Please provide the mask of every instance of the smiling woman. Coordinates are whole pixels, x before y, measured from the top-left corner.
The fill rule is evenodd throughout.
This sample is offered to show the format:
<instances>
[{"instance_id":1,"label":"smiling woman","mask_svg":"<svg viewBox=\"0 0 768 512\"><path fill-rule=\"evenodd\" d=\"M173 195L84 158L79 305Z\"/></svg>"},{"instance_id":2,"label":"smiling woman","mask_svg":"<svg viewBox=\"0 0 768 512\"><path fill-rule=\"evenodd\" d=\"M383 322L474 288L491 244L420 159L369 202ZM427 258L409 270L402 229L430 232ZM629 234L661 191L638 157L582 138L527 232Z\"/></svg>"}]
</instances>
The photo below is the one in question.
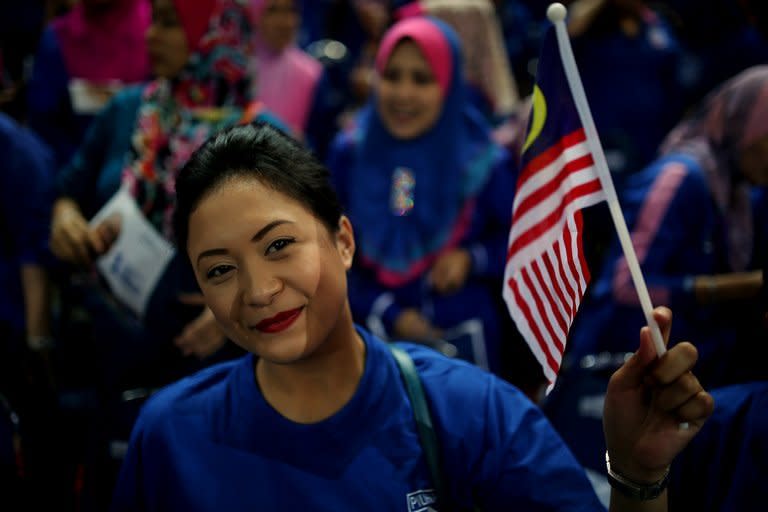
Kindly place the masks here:
<instances>
[{"instance_id":1,"label":"smiling woman","mask_svg":"<svg viewBox=\"0 0 768 512\"><path fill-rule=\"evenodd\" d=\"M508 153L492 141L489 128L480 112L470 104L458 37L449 26L435 19L417 17L398 22L384 34L376 58L377 80L372 100L360 113L352 129L336 137L328 163L339 196L357 230L358 254L350 279L351 305L354 317L382 337L407 339L455 350L458 356L502 375L511 375L522 384L521 371L511 371L501 357L500 340L515 336L505 319L499 288L503 272L517 168ZM526 369L526 376L536 372ZM524 384L536 381L537 375Z\"/></svg>"},{"instance_id":2,"label":"smiling woman","mask_svg":"<svg viewBox=\"0 0 768 512\"><path fill-rule=\"evenodd\" d=\"M478 504L482 510L603 510L585 475L537 407L517 389L478 368L413 344L398 344L414 362L428 401L449 492L437 497L408 396L391 351L380 339L353 323L345 280L356 249L351 224L341 211L325 170L305 148L274 128L261 124L231 128L215 136L196 152L177 178L178 205L174 218L179 248L187 253L204 297L224 332L250 353L238 361L219 364L161 390L148 401L136 423L113 501L113 510L331 510L335 511L468 510ZM619 373L606 399L611 465L632 481L656 482L676 453L690 440L711 410L711 399L688 372L697 353L691 344L679 344L654 366L652 341L645 331L639 353ZM664 499L635 504L617 496L621 510L664 511ZM665 409L643 402L657 380L667 385L654 389ZM669 311L658 310L657 319L665 332L669 328ZM690 430L677 433L679 419L690 422ZM662 448L643 450L643 443Z\"/></svg>"}]
</instances>

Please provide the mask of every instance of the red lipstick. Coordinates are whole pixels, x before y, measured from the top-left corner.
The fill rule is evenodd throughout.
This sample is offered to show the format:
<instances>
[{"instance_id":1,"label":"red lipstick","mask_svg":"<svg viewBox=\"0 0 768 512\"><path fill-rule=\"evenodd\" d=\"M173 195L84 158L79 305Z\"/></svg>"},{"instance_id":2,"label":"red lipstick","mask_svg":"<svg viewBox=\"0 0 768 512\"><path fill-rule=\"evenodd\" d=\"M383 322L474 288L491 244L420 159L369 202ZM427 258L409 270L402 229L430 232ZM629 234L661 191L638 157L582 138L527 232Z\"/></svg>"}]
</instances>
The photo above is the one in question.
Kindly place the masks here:
<instances>
[{"instance_id":1,"label":"red lipstick","mask_svg":"<svg viewBox=\"0 0 768 512\"><path fill-rule=\"evenodd\" d=\"M303 307L298 308L282 312L270 318L264 319L254 326L259 331L267 333L276 333L284 330L291 326L301 313Z\"/></svg>"}]
</instances>

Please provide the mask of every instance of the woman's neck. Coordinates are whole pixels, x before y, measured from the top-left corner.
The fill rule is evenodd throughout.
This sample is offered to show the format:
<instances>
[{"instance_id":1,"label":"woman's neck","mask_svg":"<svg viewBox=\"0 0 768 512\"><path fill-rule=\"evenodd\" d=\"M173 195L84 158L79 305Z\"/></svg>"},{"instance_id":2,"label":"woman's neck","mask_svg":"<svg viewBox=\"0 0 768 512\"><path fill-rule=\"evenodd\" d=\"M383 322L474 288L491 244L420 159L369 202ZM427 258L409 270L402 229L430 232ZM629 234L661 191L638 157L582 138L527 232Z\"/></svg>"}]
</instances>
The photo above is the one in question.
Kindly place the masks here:
<instances>
[{"instance_id":1,"label":"woman's neck","mask_svg":"<svg viewBox=\"0 0 768 512\"><path fill-rule=\"evenodd\" d=\"M339 322L349 326L342 329L335 329L314 354L303 360L288 364L276 364L260 358L256 366L256 378L265 400L282 415L292 421L306 424L319 422L338 412L353 396L363 375L365 363L365 345L355 330L350 316L348 322Z\"/></svg>"}]
</instances>

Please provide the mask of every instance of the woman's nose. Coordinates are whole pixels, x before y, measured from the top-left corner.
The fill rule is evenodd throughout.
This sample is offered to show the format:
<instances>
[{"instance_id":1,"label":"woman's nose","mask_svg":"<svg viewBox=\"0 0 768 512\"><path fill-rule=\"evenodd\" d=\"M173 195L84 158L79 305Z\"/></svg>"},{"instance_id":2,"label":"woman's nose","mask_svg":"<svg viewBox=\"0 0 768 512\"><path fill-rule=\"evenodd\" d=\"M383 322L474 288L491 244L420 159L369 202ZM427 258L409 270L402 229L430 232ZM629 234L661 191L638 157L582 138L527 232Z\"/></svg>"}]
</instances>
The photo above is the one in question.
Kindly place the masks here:
<instances>
[{"instance_id":1,"label":"woman's nose","mask_svg":"<svg viewBox=\"0 0 768 512\"><path fill-rule=\"evenodd\" d=\"M270 305L283 287L282 281L273 275L262 271L251 271L246 273L242 290L242 296L244 304L251 306L260 307Z\"/></svg>"},{"instance_id":2,"label":"woman's nose","mask_svg":"<svg viewBox=\"0 0 768 512\"><path fill-rule=\"evenodd\" d=\"M147 29L145 33L145 39L146 43L150 44L157 41L158 30L153 22Z\"/></svg>"},{"instance_id":3,"label":"woman's nose","mask_svg":"<svg viewBox=\"0 0 768 512\"><path fill-rule=\"evenodd\" d=\"M412 95L413 89L411 82L407 80L402 79L396 82L395 89L395 93L398 99L408 99Z\"/></svg>"}]
</instances>

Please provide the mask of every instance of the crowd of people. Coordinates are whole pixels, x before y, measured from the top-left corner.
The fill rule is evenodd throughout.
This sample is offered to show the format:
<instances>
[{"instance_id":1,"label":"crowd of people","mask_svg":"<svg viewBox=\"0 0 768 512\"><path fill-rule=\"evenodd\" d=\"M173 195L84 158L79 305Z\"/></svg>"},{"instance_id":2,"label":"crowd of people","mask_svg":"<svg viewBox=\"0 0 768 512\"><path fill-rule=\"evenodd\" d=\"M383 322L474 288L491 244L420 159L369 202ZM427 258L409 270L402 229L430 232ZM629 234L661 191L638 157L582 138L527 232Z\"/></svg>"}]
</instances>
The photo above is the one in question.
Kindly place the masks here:
<instances>
[{"instance_id":1,"label":"crowd of people","mask_svg":"<svg viewBox=\"0 0 768 512\"><path fill-rule=\"evenodd\" d=\"M530 112L536 59L548 23L540 2L519 0L78 0L66 2L8 2L0 7L0 398L0 486L13 498L55 510L114 510L313 509L407 509L560 510L666 510L668 480L669 509L739 510L760 495L761 460L744 456L764 440L768 304L764 275L768 251L768 17L759 1L571 0L567 22L574 52L635 249L670 351L657 363L627 264L604 203L584 211L585 245L592 279L570 333L556 387L545 395L545 376L507 312L501 293L515 190ZM438 440L445 490L438 485L391 352L398 345L419 371ZM644 501L627 497L638 482L643 484ZM723 463L705 465L709 453Z\"/></svg>"}]
</instances>

